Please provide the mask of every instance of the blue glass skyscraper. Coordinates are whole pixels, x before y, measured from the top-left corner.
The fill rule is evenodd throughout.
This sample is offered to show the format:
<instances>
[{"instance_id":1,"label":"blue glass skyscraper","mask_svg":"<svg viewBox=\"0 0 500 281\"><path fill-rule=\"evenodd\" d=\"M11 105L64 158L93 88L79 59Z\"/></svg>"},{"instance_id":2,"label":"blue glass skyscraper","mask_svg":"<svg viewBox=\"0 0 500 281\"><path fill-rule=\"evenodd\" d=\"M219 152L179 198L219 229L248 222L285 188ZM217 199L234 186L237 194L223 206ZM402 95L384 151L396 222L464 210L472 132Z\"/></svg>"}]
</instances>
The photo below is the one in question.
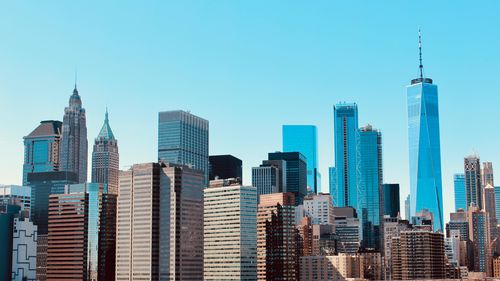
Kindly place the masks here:
<instances>
[{"instance_id":1,"label":"blue glass skyscraper","mask_svg":"<svg viewBox=\"0 0 500 281\"><path fill-rule=\"evenodd\" d=\"M467 209L466 197L465 176L463 173L459 173L454 175L454 193L455 211L458 211L458 209L462 209L466 211Z\"/></svg>"},{"instance_id":2,"label":"blue glass skyscraper","mask_svg":"<svg viewBox=\"0 0 500 281\"><path fill-rule=\"evenodd\" d=\"M359 129L357 152L357 186L358 190L356 207L358 216L361 220L363 245L368 248L377 249L381 246L380 240L381 234L381 221L383 217L383 194L382 185L383 181L382 162L382 144L381 133L370 125Z\"/></svg>"},{"instance_id":3,"label":"blue glass skyscraper","mask_svg":"<svg viewBox=\"0 0 500 281\"><path fill-rule=\"evenodd\" d=\"M332 198L333 203L334 207L338 205L336 201L337 201L337 177L336 168L334 167L329 167L329 192Z\"/></svg>"},{"instance_id":4,"label":"blue glass skyscraper","mask_svg":"<svg viewBox=\"0 0 500 281\"><path fill-rule=\"evenodd\" d=\"M358 111L356 103L341 103L334 106L334 136L335 158L335 166L337 174L337 194L331 194L335 197L336 207L357 207L357 189L356 184L357 154L356 149L357 141L358 119Z\"/></svg>"},{"instance_id":5,"label":"blue glass skyscraper","mask_svg":"<svg viewBox=\"0 0 500 281\"><path fill-rule=\"evenodd\" d=\"M426 209L433 213L434 219L434 231L443 230L442 180L441 171L440 138L439 122L438 99L438 90L432 79L423 77L423 66L420 62L420 77L412 80L410 85L407 87L408 121L409 155L411 207L411 215L414 216L416 212Z\"/></svg>"},{"instance_id":6,"label":"blue glass skyscraper","mask_svg":"<svg viewBox=\"0 0 500 281\"><path fill-rule=\"evenodd\" d=\"M282 144L283 152L299 152L306 157L307 171L307 190L316 193L319 191L319 184L320 180L319 175L317 153L318 155L317 140L317 128L313 125L282 125Z\"/></svg>"}]
</instances>

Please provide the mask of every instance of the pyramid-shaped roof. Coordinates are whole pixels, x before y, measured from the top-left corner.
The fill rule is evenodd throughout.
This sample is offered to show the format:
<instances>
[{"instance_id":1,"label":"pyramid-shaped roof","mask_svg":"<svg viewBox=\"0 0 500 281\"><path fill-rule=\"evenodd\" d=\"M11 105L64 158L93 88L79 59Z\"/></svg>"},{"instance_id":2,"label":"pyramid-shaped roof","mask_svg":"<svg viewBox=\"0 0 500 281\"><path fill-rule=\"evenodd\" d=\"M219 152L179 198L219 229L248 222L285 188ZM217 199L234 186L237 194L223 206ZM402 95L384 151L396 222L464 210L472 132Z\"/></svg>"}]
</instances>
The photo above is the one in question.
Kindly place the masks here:
<instances>
[{"instance_id":1,"label":"pyramid-shaped roof","mask_svg":"<svg viewBox=\"0 0 500 281\"><path fill-rule=\"evenodd\" d=\"M105 119L104 123L97 137L97 139L115 140L113 133L109 124L108 113L106 109Z\"/></svg>"}]
</instances>

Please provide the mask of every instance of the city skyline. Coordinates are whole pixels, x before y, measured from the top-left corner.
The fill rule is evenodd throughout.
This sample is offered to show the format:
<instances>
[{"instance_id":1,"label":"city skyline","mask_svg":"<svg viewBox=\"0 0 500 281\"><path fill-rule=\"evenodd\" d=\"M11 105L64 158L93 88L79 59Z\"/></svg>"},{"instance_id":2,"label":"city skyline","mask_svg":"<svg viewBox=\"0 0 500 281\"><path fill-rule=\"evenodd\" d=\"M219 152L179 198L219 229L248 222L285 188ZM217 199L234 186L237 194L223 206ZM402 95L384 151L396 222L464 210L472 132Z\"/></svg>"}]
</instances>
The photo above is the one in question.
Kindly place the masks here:
<instances>
[{"instance_id":1,"label":"city skyline","mask_svg":"<svg viewBox=\"0 0 500 281\"><path fill-rule=\"evenodd\" d=\"M1 70L7 75L0 79L0 93L7 109L0 116L7 120L20 117L20 123L4 125L9 134L1 137L1 153L13 161L1 166L3 172L0 182L4 184L20 184L22 172L22 138L42 120L62 120L61 110L67 102L72 86L73 66L77 63L79 70L79 89L87 111L88 136L94 136L98 133L105 103L110 107L115 131L119 137L123 164L119 168L126 169L130 164L155 161L155 148L156 115L163 110L191 109L193 113L211 121L210 154L233 154L243 159L245 184L249 183L251 168L258 165L268 152L280 150L280 129L282 124L299 123L318 125L320 171L322 175L322 191L328 191L327 169L333 164L333 128L331 106L340 101L355 102L359 105L360 124L373 123L384 133L384 182L401 184L401 200L410 192L408 179L404 84L418 72L416 34L418 25L413 18L405 26L405 37L399 38L404 44L395 55L391 56L385 51L381 55L385 60L402 59L401 68L405 71L401 75L389 76L374 83L378 74L371 77L364 72L358 75L349 75L350 79L367 79L376 92L385 93L375 105L371 105L364 88L340 81L345 75L335 76L336 70L328 73L328 78L316 72L326 87L310 89L306 82L292 96L292 109L300 108L301 102L307 102L307 94L318 93L318 102L314 109L319 112L307 111L302 114L293 115L290 110L279 110L275 113L284 115L269 123L260 123L258 127L249 126L257 114L245 110L241 111L221 106L208 110L203 102L197 102L198 98L205 99L203 91L184 88L160 88L173 82L156 81L155 88L149 88L148 93L143 93L140 88L157 76L137 82L124 82L135 75L127 67L125 72L118 72L120 79L103 80L93 73L95 69L75 58L70 62L63 62L56 68L42 69L42 61L35 59L33 66L44 75L39 77L36 72L27 69L22 78L34 85L21 85L6 80L18 71L21 65L8 60L5 65L14 67L12 72ZM464 81L464 70L456 69L446 74L446 66L451 69L453 64L449 61L457 51L450 50L450 54L445 54L438 42L444 39L431 23L422 26L424 42L426 69L440 87L440 105L442 141L443 183L443 194L450 194L453 189L453 174L462 171L463 157L470 154L473 148L479 149L482 160L496 162L495 145L478 138L472 144L464 138L456 141L457 133L449 131L466 126L469 121L452 113L463 107L473 106L481 101L486 114L495 108L484 101L495 88L486 81L489 75L495 76L495 71L487 73L487 68L480 72L485 76L480 79L471 71L466 71L470 78L482 85L474 85L483 89L484 96L472 101L466 99L468 87L459 82L461 90L451 84L455 81ZM397 122L391 122L381 117L375 106L380 107L396 96L389 104L395 107L393 119L402 119ZM23 92L30 93L27 100L21 100L31 114L22 119L14 109L18 103L15 99ZM139 97L143 96L157 99L154 103L132 99L119 100L119 93L129 86L128 99L134 93ZM142 130L147 136L140 136L149 148L135 152L137 137L129 135L129 131ZM237 86L225 88L228 92L214 97L242 96L250 93ZM244 139L251 135L266 135L265 140L251 139L257 142L250 151L240 149L248 143ZM444 217L453 209L453 197L444 197ZM151 111L140 117L131 113L127 105L131 100L140 112ZM235 136L231 144L223 140L227 136L224 132L233 129L242 136ZM242 103L265 110L267 106L243 97ZM279 82L302 73L289 73L285 76L274 76ZM355 62L355 68L369 67L369 60L361 64L361 59ZM281 99L289 89L290 85L286 85L276 95ZM172 93L181 93L181 100L169 101ZM191 80L189 76L182 76L180 83L184 86ZM367 35L366 39L353 38L355 43L368 41L373 37ZM50 104L40 103L40 98L46 99L45 95L50 95ZM341 61L331 67L336 69L347 66ZM216 87L205 91L212 94L220 89ZM371 53L368 46L356 50ZM265 79L260 87L268 86L269 81ZM312 82L317 81L308 75L306 81ZM484 126L492 127L493 123L485 122ZM196 81L199 77L197 72L192 78ZM224 80L216 79L217 83L224 84ZM331 56L327 61L331 63L335 61ZM288 57L277 57L278 62ZM449 102L454 98L461 102ZM320 32L320 36L331 36ZM374 47L374 53L381 47ZM281 45L273 41L275 47ZM339 39L352 39L347 36ZM240 90L234 93L229 89ZM160 103L157 98L164 98ZM46 82L39 80L48 78ZM467 51L462 47L461 52ZM472 63L466 59L465 63Z\"/></svg>"}]
</instances>

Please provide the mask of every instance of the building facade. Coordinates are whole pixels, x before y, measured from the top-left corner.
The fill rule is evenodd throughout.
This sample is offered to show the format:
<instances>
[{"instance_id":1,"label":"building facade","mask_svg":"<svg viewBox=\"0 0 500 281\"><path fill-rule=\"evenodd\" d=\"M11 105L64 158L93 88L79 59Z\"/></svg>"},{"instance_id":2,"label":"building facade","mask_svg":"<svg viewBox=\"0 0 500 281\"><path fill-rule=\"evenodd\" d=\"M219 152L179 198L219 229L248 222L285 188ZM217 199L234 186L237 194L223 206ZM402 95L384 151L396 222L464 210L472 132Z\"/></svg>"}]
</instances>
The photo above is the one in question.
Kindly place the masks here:
<instances>
[{"instance_id":1,"label":"building facade","mask_svg":"<svg viewBox=\"0 0 500 281\"><path fill-rule=\"evenodd\" d=\"M337 199L336 197L338 192L337 187L337 175L336 168L334 167L329 167L329 192L332 198L332 203L333 201L334 206L338 206Z\"/></svg>"},{"instance_id":2,"label":"building facade","mask_svg":"<svg viewBox=\"0 0 500 281\"><path fill-rule=\"evenodd\" d=\"M46 121L42 121L38 127L33 130L30 134L24 137L24 153L23 176L23 185L27 185L27 177L28 173L41 172L58 171L60 167L60 145L62 133L62 122L51 120Z\"/></svg>"},{"instance_id":3,"label":"building facade","mask_svg":"<svg viewBox=\"0 0 500 281\"><path fill-rule=\"evenodd\" d=\"M120 171L119 184L119 193L117 206L116 267L116 280L136 280L141 278L145 280L203 280L203 189L205 185L205 175L204 171L192 169L187 166L175 164L153 163L133 165L130 170Z\"/></svg>"},{"instance_id":4,"label":"building facade","mask_svg":"<svg viewBox=\"0 0 500 281\"><path fill-rule=\"evenodd\" d=\"M221 179L238 178L243 182L242 167L242 161L238 158L232 155L213 155L209 157L209 180Z\"/></svg>"},{"instance_id":5,"label":"building facade","mask_svg":"<svg viewBox=\"0 0 500 281\"><path fill-rule=\"evenodd\" d=\"M299 234L295 227L295 194L291 193L260 194L257 217L257 280L261 281L272 280L293 281L299 279L299 246L297 242Z\"/></svg>"},{"instance_id":6,"label":"building facade","mask_svg":"<svg viewBox=\"0 0 500 281\"><path fill-rule=\"evenodd\" d=\"M384 200L383 199L384 207L384 216L388 216L394 218L399 217L400 215L400 185L398 184L383 184L383 188Z\"/></svg>"},{"instance_id":7,"label":"building facade","mask_svg":"<svg viewBox=\"0 0 500 281\"><path fill-rule=\"evenodd\" d=\"M282 192L290 192L295 194L295 201L296 205L300 205L303 203L303 199L307 194L307 171L306 160L304 156L299 152L275 152L273 153L269 153L268 156L269 162L284 161L284 165L282 167L282 171L285 176L286 191Z\"/></svg>"},{"instance_id":8,"label":"building facade","mask_svg":"<svg viewBox=\"0 0 500 281\"><path fill-rule=\"evenodd\" d=\"M12 257L12 281L37 281L36 277L37 241L37 226L27 218L14 218L13 224Z\"/></svg>"},{"instance_id":9,"label":"building facade","mask_svg":"<svg viewBox=\"0 0 500 281\"><path fill-rule=\"evenodd\" d=\"M178 110L174 111L159 112L158 134L158 160L162 162L186 165L190 165L193 169L202 170L205 174L205 185L208 185L209 173L209 121L184 111Z\"/></svg>"},{"instance_id":10,"label":"building facade","mask_svg":"<svg viewBox=\"0 0 500 281\"><path fill-rule=\"evenodd\" d=\"M381 133L370 125L358 129L357 148L357 198L357 210L362 226L361 230L362 234L363 247L379 250L381 246L381 225L383 222L384 204L383 199L383 193L382 146L382 140Z\"/></svg>"},{"instance_id":11,"label":"building facade","mask_svg":"<svg viewBox=\"0 0 500 281\"><path fill-rule=\"evenodd\" d=\"M85 183L87 180L88 143L87 138L86 115L85 110L82 106L82 102L75 84L75 87L69 101L69 106L65 108L62 126L62 135L60 155L60 161L61 171L73 172L77 174L79 183Z\"/></svg>"},{"instance_id":12,"label":"building facade","mask_svg":"<svg viewBox=\"0 0 500 281\"><path fill-rule=\"evenodd\" d=\"M321 191L320 185L321 179L318 166L318 155L317 132L316 126L312 125L282 125L282 146L283 152L299 152L305 156L307 167L307 190L314 193L317 193Z\"/></svg>"},{"instance_id":13,"label":"building facade","mask_svg":"<svg viewBox=\"0 0 500 281\"><path fill-rule=\"evenodd\" d=\"M457 211L460 209L467 210L466 188L465 185L465 174L461 173L457 173L459 174L454 174L454 195L455 211Z\"/></svg>"},{"instance_id":14,"label":"building facade","mask_svg":"<svg viewBox=\"0 0 500 281\"><path fill-rule=\"evenodd\" d=\"M427 231L415 230L401 231L399 238L395 236L392 240L392 280L399 280L432 279L446 279L446 274L444 244L444 238L442 233L436 233Z\"/></svg>"},{"instance_id":15,"label":"building facade","mask_svg":"<svg viewBox=\"0 0 500 281\"><path fill-rule=\"evenodd\" d=\"M328 224L333 225L335 221L334 208L332 200L330 194L318 193L320 194L311 194L305 197L303 203L304 210L306 215L312 219L312 224Z\"/></svg>"},{"instance_id":16,"label":"building facade","mask_svg":"<svg viewBox=\"0 0 500 281\"><path fill-rule=\"evenodd\" d=\"M471 155L471 156L464 158L464 164L465 184L466 200L467 208L471 206L475 206L481 209L484 208L483 199L483 190L481 180L481 166L479 157L475 155Z\"/></svg>"},{"instance_id":17,"label":"building facade","mask_svg":"<svg viewBox=\"0 0 500 281\"><path fill-rule=\"evenodd\" d=\"M420 78L411 80L411 85L407 87L408 119L409 155L410 181L410 206L411 216L423 209L427 209L434 214L434 230L443 230L442 178L441 171L440 137L439 120L438 97L438 88L430 78L424 78L421 74Z\"/></svg>"},{"instance_id":18,"label":"building facade","mask_svg":"<svg viewBox=\"0 0 500 281\"><path fill-rule=\"evenodd\" d=\"M489 185L494 186L494 180L493 167L492 162L483 162L482 165L483 165L482 168L481 173L482 171L481 177L481 181L484 187L485 186L489 184Z\"/></svg>"},{"instance_id":19,"label":"building facade","mask_svg":"<svg viewBox=\"0 0 500 281\"><path fill-rule=\"evenodd\" d=\"M31 207L31 187L27 186L7 185L0 185L0 204L4 203L5 204L14 204L20 206L22 210L26 210L29 211Z\"/></svg>"},{"instance_id":20,"label":"building facade","mask_svg":"<svg viewBox=\"0 0 500 281\"><path fill-rule=\"evenodd\" d=\"M336 207L357 207L357 182L356 178L357 172L357 149L358 109L356 103L342 103L334 106L334 136L335 158L335 166L337 174L337 193L332 195L335 199Z\"/></svg>"},{"instance_id":21,"label":"building facade","mask_svg":"<svg viewBox=\"0 0 500 281\"><path fill-rule=\"evenodd\" d=\"M469 222L469 238L472 242L473 254L473 265L468 266L475 272L484 272L487 276L491 276L492 258L490 239L489 216L487 212L476 207L470 207L467 214Z\"/></svg>"},{"instance_id":22,"label":"building facade","mask_svg":"<svg viewBox=\"0 0 500 281\"><path fill-rule=\"evenodd\" d=\"M204 280L257 280L257 192L255 187L249 186L242 186L240 182L229 180L215 180L210 182L210 186L204 190ZM222 218L225 223L220 223Z\"/></svg>"},{"instance_id":23,"label":"building facade","mask_svg":"<svg viewBox=\"0 0 500 281\"><path fill-rule=\"evenodd\" d=\"M95 138L92 156L92 183L102 183L107 185L108 192L114 194L118 194L118 185L119 163L119 156L117 140L116 140L109 124L108 112L106 111L104 123L96 139Z\"/></svg>"},{"instance_id":24,"label":"building facade","mask_svg":"<svg viewBox=\"0 0 500 281\"><path fill-rule=\"evenodd\" d=\"M64 194L56 194L50 195L49 207L47 265L47 280L114 280L115 270L115 247L114 238L115 232L114 228L116 217L112 216L116 207L116 194L108 194L104 184L98 183L86 183L82 184L66 185ZM69 253L68 248L72 249Z\"/></svg>"}]
</instances>

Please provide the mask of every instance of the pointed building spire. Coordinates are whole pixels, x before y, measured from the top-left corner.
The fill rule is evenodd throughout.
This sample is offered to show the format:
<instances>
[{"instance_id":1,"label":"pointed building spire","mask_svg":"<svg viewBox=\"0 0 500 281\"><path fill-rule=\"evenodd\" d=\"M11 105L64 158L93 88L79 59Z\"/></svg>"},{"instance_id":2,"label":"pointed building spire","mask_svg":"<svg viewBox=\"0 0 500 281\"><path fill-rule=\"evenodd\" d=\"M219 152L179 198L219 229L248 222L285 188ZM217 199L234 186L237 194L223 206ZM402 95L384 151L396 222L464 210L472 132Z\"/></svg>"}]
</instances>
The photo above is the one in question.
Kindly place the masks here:
<instances>
[{"instance_id":1,"label":"pointed building spire","mask_svg":"<svg viewBox=\"0 0 500 281\"><path fill-rule=\"evenodd\" d=\"M420 77L422 80L423 82L423 71L422 54L422 47L421 36L421 32L420 27L418 32L419 44L419 63Z\"/></svg>"},{"instance_id":2,"label":"pointed building spire","mask_svg":"<svg viewBox=\"0 0 500 281\"><path fill-rule=\"evenodd\" d=\"M77 69L75 66L75 75L74 88L73 92L74 94L78 94L77 85Z\"/></svg>"}]
</instances>

